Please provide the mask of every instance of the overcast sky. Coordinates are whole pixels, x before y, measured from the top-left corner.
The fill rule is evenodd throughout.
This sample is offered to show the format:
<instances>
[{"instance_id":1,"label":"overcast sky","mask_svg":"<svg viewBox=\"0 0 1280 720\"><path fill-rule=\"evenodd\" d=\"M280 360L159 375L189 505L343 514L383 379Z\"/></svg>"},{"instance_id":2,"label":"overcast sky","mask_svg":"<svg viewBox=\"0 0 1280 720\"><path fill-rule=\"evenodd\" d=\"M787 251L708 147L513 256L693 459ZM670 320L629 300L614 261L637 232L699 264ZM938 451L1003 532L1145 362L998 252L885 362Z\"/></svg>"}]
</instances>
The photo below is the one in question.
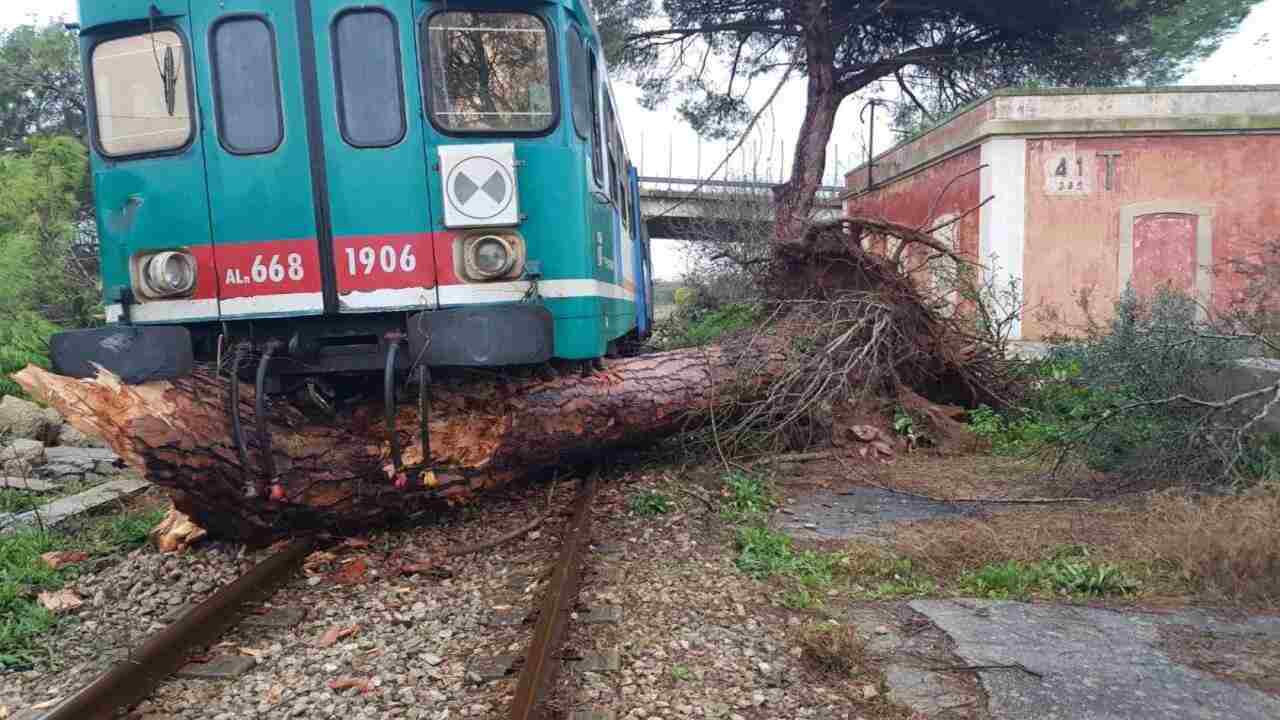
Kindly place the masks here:
<instances>
[{"instance_id":1,"label":"overcast sky","mask_svg":"<svg viewBox=\"0 0 1280 720\"><path fill-rule=\"evenodd\" d=\"M619 111L630 154L643 175L693 177L705 174L722 160L728 148L724 143L699 142L695 134L674 117L672 109L647 112L636 104L637 91L624 83L616 83ZM1280 84L1280 0L1266 0L1255 7L1236 33L1225 41L1221 49L1184 78L1182 84ZM804 104L804 83L794 80L782 92L742 150L727 166L733 176L777 177L789 163L792 144L801 122ZM858 164L866 152L866 127L857 119L863 100L852 97L841 107L829 149L828 183L837 184L840 172ZM0 26L9 26L37 18L76 19L76 0L0 0ZM683 270L683 261L676 242L654 241L654 259L658 277L676 279ZM883 124L877 123L875 150L885 150L894 140ZM761 82L752 92L761 102L771 92L773 83Z\"/></svg>"}]
</instances>

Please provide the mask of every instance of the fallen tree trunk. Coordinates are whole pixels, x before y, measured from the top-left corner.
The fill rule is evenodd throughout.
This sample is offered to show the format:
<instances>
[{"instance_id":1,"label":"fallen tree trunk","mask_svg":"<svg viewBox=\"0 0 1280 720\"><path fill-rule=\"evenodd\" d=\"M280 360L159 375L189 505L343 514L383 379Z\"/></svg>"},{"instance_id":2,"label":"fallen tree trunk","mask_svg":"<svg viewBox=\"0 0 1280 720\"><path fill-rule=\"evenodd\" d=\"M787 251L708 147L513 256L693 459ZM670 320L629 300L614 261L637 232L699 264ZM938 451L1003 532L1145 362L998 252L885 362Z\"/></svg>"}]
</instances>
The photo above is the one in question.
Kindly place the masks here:
<instances>
[{"instance_id":1,"label":"fallen tree trunk","mask_svg":"<svg viewBox=\"0 0 1280 720\"><path fill-rule=\"evenodd\" d=\"M607 370L585 378L575 374L548 381L502 377L433 385L430 472L412 482L390 467L391 450L380 399L354 405L337 416L317 420L279 396L269 400L269 450L275 474L264 491L262 449L257 436L253 389L242 383L238 400L249 452L243 463L233 440L225 379L209 366L179 380L128 386L106 373L89 380L69 379L32 366L13 376L27 392L51 405L79 430L99 436L149 481L172 490L176 508L216 536L251 539L304 529L346 530L411 518L445 502L457 502L521 476L622 445L649 442L723 412L715 444L722 451L736 445L794 450L836 440L841 411L872 397L901 396L903 387L934 401L1001 406L1009 400L1000 339L926 294L897 261L870 250L876 237L885 235L965 263L922 231L879 220L854 218L812 227L803 247L777 246L765 272L774 318L765 329L732 339L725 345L676 351L611 362ZM416 404L406 403L396 414L396 430L407 467L423 464Z\"/></svg>"},{"instance_id":2,"label":"fallen tree trunk","mask_svg":"<svg viewBox=\"0 0 1280 720\"><path fill-rule=\"evenodd\" d=\"M357 406L330 422L319 422L285 400L273 398L269 405L270 446L277 475L270 493L253 493L262 465L255 427L253 389L241 383L240 407L248 448L249 467L243 467L232 437L226 379L207 366L182 379L128 386L107 372L87 380L68 379L31 365L13 377L28 393L57 409L75 428L100 436L148 481L172 490L176 507L219 537L265 538L282 531L302 529L350 529L402 519L500 485L520 475L615 446L652 438L678 430L690 417L734 400L728 392L736 354L717 348L682 350L611 362L605 371L585 377L574 374L549 381L514 379L434 386L430 423L431 459L436 472L412 484L394 473L380 400ZM397 424L405 465L418 465L422 458L416 402L398 408Z\"/></svg>"}]
</instances>

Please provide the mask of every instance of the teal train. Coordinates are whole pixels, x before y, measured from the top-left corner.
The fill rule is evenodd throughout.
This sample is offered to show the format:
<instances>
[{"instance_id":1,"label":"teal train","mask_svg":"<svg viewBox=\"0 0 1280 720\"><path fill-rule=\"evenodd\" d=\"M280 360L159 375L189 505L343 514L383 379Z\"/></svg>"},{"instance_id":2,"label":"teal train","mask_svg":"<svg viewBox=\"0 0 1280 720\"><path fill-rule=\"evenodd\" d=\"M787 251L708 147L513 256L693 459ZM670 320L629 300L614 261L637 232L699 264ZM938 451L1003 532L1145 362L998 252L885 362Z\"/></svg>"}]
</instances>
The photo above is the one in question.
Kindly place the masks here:
<instances>
[{"instance_id":1,"label":"teal train","mask_svg":"<svg viewBox=\"0 0 1280 720\"><path fill-rule=\"evenodd\" d=\"M220 360L233 381L254 378L263 394L304 389L324 404L342 384L370 374L394 385L415 377L427 388L429 368L544 366L551 360L574 361L585 370L628 339L648 334L652 321L650 256L638 200L637 174L628 158L589 0L430 2L420 0L80 0L80 35L90 111L91 161L108 327L61 334L51 342L55 371L82 378L105 366L129 382L182 376L197 362Z\"/></svg>"}]
</instances>

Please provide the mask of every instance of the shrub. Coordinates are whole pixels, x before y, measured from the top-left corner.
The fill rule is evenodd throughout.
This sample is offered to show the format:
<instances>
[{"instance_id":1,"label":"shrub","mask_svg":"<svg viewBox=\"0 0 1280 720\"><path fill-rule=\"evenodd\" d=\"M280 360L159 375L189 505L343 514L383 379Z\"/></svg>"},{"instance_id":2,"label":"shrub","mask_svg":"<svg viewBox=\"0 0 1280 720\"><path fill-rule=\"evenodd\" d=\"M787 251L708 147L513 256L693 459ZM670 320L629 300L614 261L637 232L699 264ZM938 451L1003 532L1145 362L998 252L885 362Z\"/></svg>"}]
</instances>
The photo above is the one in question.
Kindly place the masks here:
<instances>
[{"instance_id":1,"label":"shrub","mask_svg":"<svg viewBox=\"0 0 1280 720\"><path fill-rule=\"evenodd\" d=\"M1018 406L1000 415L984 407L970 414L974 432L989 439L995 453L1015 454L1041 451L1057 455L1059 467L1076 458L1094 470L1124 474L1132 481L1199 482L1237 481L1266 475L1275 465L1273 447L1243 439L1244 414L1195 401L1214 399L1213 380L1256 346L1251 336L1236 334L1229 328L1217 328L1198 318L1199 308L1192 298L1164 289L1151 298L1141 298L1129 290L1116 303L1114 319L1107 325L1092 324L1085 338L1054 340L1048 360L1028 366L1027 391Z\"/></svg>"}]
</instances>

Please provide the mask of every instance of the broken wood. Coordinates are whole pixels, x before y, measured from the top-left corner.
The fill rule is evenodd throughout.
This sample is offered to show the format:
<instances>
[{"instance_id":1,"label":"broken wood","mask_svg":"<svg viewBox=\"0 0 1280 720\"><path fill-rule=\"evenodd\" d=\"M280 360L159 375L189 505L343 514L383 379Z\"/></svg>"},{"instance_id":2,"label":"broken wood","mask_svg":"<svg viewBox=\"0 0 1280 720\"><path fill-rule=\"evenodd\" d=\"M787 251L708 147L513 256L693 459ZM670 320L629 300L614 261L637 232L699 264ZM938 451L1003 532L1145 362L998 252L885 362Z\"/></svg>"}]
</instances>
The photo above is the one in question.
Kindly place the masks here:
<instances>
[{"instance_id":1,"label":"broken wood","mask_svg":"<svg viewBox=\"0 0 1280 720\"><path fill-rule=\"evenodd\" d=\"M551 467L622 444L645 441L679 429L693 415L737 399L729 392L736 355L749 351L702 347L615 361L603 372L586 376L444 384L434 387L430 428L432 473L413 485L397 489L380 401L355 405L336 419L314 419L284 399L271 397L269 425L278 492L258 496L250 490L260 473L261 448L254 433L247 433L249 468L242 465L231 434L226 381L211 367L199 367L190 377L131 386L104 372L94 379L75 380L32 366L13 376L29 393L60 411L71 425L101 437L148 480L172 491L176 509L219 537L263 539L287 530L364 528L428 511L443 501L460 501L537 469ZM406 465L419 464L424 454L418 440L416 407L406 404L398 409L397 426ZM240 414L246 427L255 427L253 389L241 383Z\"/></svg>"}]
</instances>

